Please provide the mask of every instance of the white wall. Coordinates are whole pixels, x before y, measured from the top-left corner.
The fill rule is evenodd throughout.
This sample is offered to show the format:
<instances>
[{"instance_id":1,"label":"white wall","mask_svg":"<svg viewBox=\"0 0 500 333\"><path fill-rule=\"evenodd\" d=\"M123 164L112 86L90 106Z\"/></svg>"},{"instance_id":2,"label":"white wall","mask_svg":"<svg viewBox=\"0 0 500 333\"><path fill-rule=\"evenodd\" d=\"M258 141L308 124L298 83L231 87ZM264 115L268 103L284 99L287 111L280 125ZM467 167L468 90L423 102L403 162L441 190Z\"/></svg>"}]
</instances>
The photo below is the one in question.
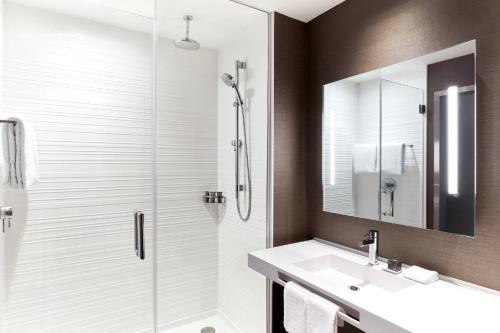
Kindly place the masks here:
<instances>
[{"instance_id":1,"label":"white wall","mask_svg":"<svg viewBox=\"0 0 500 333\"><path fill-rule=\"evenodd\" d=\"M5 236L3 232L0 236L0 332L4 333L5 300ZM3 18L4 14L4 4L3 0L0 0L0 119L4 119L5 115L3 108L3 74L3 63L4 61L3 56L4 42L3 44L4 34ZM0 207L5 202L4 190L0 188ZM3 135L4 125L0 125L0 135Z\"/></svg>"},{"instance_id":2,"label":"white wall","mask_svg":"<svg viewBox=\"0 0 500 333\"><path fill-rule=\"evenodd\" d=\"M345 80L333 83L325 86L324 105L325 111L323 144L325 183L324 207L327 211L377 220L379 219L379 211L387 211L390 204L388 195L382 194L379 201L379 173L363 174L352 174L353 149L355 144L372 144L379 145L382 137L382 155L384 145L394 143L414 146L405 150L404 171L402 175L393 175L382 172L382 178L389 177L395 179L397 186L395 194L395 217L381 216L382 221L418 227L422 227L423 149L423 118L418 111L418 106L423 103L423 90L418 88L385 80L374 79L360 82ZM425 74L410 71L407 76L401 74L393 77L401 82L421 84L425 81ZM331 163L330 159L332 134L334 138L335 185L331 186Z\"/></svg>"},{"instance_id":3,"label":"white wall","mask_svg":"<svg viewBox=\"0 0 500 333\"><path fill-rule=\"evenodd\" d=\"M5 100L1 117L20 116L34 125L39 141L41 182L27 192L7 189L3 200L15 206L14 230L9 231L7 242L7 332L78 332L101 331L120 332L151 331L153 311L152 215L153 93L152 36L34 9L9 4L6 20ZM219 311L243 332L264 332L266 319L265 279L247 268L247 252L266 247L267 95L267 16L259 13L257 21L218 52L204 49L191 53L173 48L170 40L159 40L157 65L158 221L157 229L158 277L158 321L161 329ZM233 72L235 59L247 60L249 67L242 74L242 88L248 108L253 186L253 217L245 224L237 217L234 199L233 149L229 144L234 132L233 92L218 79L222 72ZM146 212L147 237L146 262L138 261L133 252L132 212L137 207ZM227 197L226 210L201 203L205 190L223 190ZM144 24L152 29L151 21L145 19Z\"/></svg>"},{"instance_id":4,"label":"white wall","mask_svg":"<svg viewBox=\"0 0 500 333\"><path fill-rule=\"evenodd\" d=\"M358 123L356 129L356 143L361 144L375 144L379 146L380 140L380 80L376 79L358 83ZM354 186L355 208L356 216L369 219L379 220L379 172L370 174L356 174L354 178ZM378 165L380 165L380 158L378 158ZM378 152L380 155L380 148Z\"/></svg>"},{"instance_id":5,"label":"white wall","mask_svg":"<svg viewBox=\"0 0 500 333\"><path fill-rule=\"evenodd\" d=\"M234 137L235 112L232 104L234 100L234 92L219 80L218 91L218 177L219 187L227 196L226 210L220 214L219 240L219 311L244 333L258 333L265 332L266 318L266 295L265 278L247 267L247 257L248 251L266 248L266 183L267 161L267 71L268 67L267 16L259 12L254 23L228 43L219 51L218 66L218 75L234 72L235 59L246 61L248 68L241 71L241 88L245 101L248 119L251 168L253 190L252 213L250 220L246 222L240 220L236 211L234 175L234 152L230 142Z\"/></svg>"},{"instance_id":6,"label":"white wall","mask_svg":"<svg viewBox=\"0 0 500 333\"><path fill-rule=\"evenodd\" d=\"M157 184L158 194L158 250L158 321L161 329L205 315L215 313L217 306L218 243L218 215L217 206L203 204L202 197L205 191L217 191L217 81L217 52L203 48L195 52L182 50L173 47L171 40L161 39L158 45L157 72L157 102L158 152Z\"/></svg>"},{"instance_id":7,"label":"white wall","mask_svg":"<svg viewBox=\"0 0 500 333\"><path fill-rule=\"evenodd\" d=\"M353 192L353 148L356 141L356 130L358 119L357 111L358 105L357 84L354 82L340 81L324 86L323 158L324 178L324 194L323 203L325 210L340 214L351 215L355 215ZM332 163L334 167L332 173Z\"/></svg>"},{"instance_id":8,"label":"white wall","mask_svg":"<svg viewBox=\"0 0 500 333\"><path fill-rule=\"evenodd\" d=\"M152 36L10 4L5 10L5 95L2 116L13 115L22 117L34 126L38 140L41 182L28 191L7 190L3 202L14 206L13 228L7 232L6 281L7 299L6 332L152 332L153 305L152 296L152 239L151 235L152 197ZM146 213L147 237L146 260L142 263L133 254L133 210L141 207ZM144 24L150 26L151 21L145 19Z\"/></svg>"},{"instance_id":9,"label":"white wall","mask_svg":"<svg viewBox=\"0 0 500 333\"><path fill-rule=\"evenodd\" d=\"M414 147L405 149L404 171L402 175L389 175L382 173L382 178L390 177L396 180L397 186L394 199L394 217L382 216L383 221L416 227L424 227L423 222L422 198L423 176L423 123L424 117L418 113L418 104L423 104L424 94L422 89L382 80L382 148L384 144L397 143L405 143ZM381 201L382 211L386 210L390 203L388 195L381 195Z\"/></svg>"}]
</instances>

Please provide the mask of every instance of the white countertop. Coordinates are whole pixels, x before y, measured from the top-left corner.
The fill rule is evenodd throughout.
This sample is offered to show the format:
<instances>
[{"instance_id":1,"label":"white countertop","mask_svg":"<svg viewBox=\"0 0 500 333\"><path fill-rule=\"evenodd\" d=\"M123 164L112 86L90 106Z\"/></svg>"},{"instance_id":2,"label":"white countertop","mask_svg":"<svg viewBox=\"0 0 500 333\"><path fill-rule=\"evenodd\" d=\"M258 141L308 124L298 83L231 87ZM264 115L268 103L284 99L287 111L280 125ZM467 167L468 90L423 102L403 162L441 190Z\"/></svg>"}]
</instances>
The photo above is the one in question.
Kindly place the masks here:
<instances>
[{"instance_id":1,"label":"white countertop","mask_svg":"<svg viewBox=\"0 0 500 333\"><path fill-rule=\"evenodd\" d=\"M250 267L270 279L276 281L280 280L280 274L284 274L290 279L312 289L319 294L326 296L359 312L359 323L358 328L368 333L414 332L419 333L459 333L464 332L491 333L500 332L500 294L495 292L490 293L479 289L462 286L441 280L427 285L415 283L408 287L389 295L378 295L372 292L354 292L339 286L296 265L300 261L331 254L361 263L366 263L367 257L314 240L297 243L253 252L249 254L248 262ZM373 267L379 271L386 265L382 263Z\"/></svg>"}]
</instances>

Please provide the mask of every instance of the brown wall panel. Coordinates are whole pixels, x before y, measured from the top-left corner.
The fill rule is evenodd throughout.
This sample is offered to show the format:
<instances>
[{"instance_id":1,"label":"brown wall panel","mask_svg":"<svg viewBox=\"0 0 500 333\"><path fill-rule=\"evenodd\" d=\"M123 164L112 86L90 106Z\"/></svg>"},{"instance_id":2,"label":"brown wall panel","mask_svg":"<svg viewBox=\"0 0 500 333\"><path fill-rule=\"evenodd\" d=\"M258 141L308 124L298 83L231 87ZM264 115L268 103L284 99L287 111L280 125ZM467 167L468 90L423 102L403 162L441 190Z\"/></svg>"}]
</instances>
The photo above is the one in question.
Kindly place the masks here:
<instances>
[{"instance_id":1,"label":"brown wall panel","mask_svg":"<svg viewBox=\"0 0 500 333\"><path fill-rule=\"evenodd\" d=\"M308 221L309 235L322 238L349 246L355 247L363 234L371 227L380 230L380 251L382 256L401 259L405 262L436 270L443 274L500 290L500 257L497 250L500 239L500 150L500 1L480 0L349 0L308 23L310 68L309 89L307 172L308 196ZM321 132L322 110L322 85L337 80L423 55L467 41L477 38L477 171L477 192L476 237L471 238L427 230L417 229L322 212Z\"/></svg>"},{"instance_id":2,"label":"brown wall panel","mask_svg":"<svg viewBox=\"0 0 500 333\"><path fill-rule=\"evenodd\" d=\"M276 13L274 17L274 49L274 152L274 192L273 241L275 246L306 240L307 235L306 206L306 122L308 103L308 54L307 27L305 23L292 19L280 14Z\"/></svg>"}]
</instances>

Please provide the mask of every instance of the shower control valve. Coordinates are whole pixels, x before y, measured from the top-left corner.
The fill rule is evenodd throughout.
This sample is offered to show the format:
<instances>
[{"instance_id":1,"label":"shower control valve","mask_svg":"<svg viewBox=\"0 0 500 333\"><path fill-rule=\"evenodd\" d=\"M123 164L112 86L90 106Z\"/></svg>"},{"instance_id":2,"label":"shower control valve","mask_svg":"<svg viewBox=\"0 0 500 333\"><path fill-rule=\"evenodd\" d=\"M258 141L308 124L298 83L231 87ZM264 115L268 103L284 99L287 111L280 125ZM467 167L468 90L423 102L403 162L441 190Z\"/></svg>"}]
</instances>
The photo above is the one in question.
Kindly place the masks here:
<instances>
[{"instance_id":1,"label":"shower control valve","mask_svg":"<svg viewBox=\"0 0 500 333\"><path fill-rule=\"evenodd\" d=\"M242 146L242 141L240 140L235 141L237 140L231 140L231 145L234 147L236 147L236 142L238 142L238 148L241 148Z\"/></svg>"}]
</instances>

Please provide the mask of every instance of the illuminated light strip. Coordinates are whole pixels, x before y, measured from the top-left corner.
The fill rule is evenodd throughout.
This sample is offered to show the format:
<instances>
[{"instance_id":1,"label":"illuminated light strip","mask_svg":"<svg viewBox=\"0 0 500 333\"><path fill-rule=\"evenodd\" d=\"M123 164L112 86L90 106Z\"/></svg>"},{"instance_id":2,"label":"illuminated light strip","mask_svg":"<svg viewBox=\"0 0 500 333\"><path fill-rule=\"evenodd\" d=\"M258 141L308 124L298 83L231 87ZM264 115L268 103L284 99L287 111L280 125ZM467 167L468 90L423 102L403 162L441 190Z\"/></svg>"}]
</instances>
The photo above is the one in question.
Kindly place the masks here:
<instances>
[{"instance_id":1,"label":"illuminated light strip","mask_svg":"<svg viewBox=\"0 0 500 333\"><path fill-rule=\"evenodd\" d=\"M458 139L458 89L455 85L448 88L447 101L447 190L449 195L458 195L458 187L459 181L458 176Z\"/></svg>"}]
</instances>

